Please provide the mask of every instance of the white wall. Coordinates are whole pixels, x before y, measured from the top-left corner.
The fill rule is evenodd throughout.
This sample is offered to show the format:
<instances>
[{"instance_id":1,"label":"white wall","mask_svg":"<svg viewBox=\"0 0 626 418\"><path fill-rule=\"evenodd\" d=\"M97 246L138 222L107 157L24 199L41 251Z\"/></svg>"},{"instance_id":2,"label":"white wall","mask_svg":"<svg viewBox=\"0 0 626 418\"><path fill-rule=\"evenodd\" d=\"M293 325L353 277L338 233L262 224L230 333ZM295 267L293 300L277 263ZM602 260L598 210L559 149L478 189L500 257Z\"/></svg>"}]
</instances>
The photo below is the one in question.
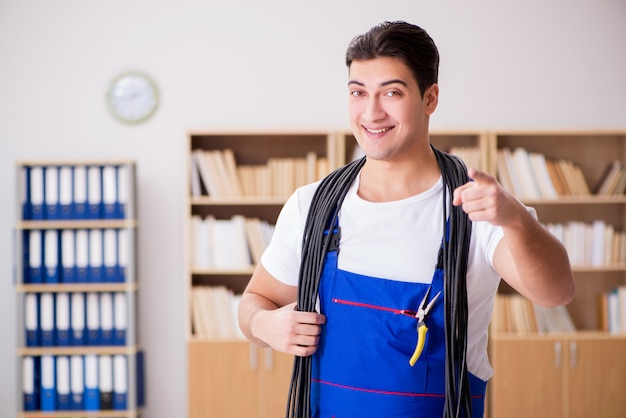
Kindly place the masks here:
<instances>
[{"instance_id":1,"label":"white wall","mask_svg":"<svg viewBox=\"0 0 626 418\"><path fill-rule=\"evenodd\" d=\"M440 106L431 123L438 128L626 128L626 0L532 0L509 2L495 0L453 1L358 0L278 1L227 0L223 2L186 0L85 1L81 0L36 1L0 0L0 197L0 330L0 417L12 417L16 408L15 301L12 279L12 236L15 217L15 160L114 158L132 158L138 162L139 209L140 337L147 354L147 418L185 417L186 413L186 356L183 328L183 207L186 134L191 129L346 129L344 51L352 36L383 20L404 19L424 26L434 38L441 51ZM138 68L152 75L159 85L163 101L154 118L140 126L125 126L109 116L104 99L107 83L121 71Z\"/></svg>"}]
</instances>

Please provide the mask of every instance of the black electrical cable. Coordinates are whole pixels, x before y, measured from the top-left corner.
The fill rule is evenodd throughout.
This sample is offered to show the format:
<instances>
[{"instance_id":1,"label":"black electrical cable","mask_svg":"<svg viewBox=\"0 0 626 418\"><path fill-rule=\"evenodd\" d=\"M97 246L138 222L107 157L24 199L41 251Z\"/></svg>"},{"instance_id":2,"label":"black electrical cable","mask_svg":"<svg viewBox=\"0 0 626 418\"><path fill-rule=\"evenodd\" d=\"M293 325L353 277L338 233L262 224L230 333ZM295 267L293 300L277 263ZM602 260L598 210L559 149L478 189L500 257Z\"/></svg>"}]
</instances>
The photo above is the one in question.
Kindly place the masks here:
<instances>
[{"instance_id":1,"label":"black electrical cable","mask_svg":"<svg viewBox=\"0 0 626 418\"><path fill-rule=\"evenodd\" d=\"M467 270L467 258L471 233L471 223L462 209L451 204L452 197L447 198L447 190L452 191L468 181L467 169L461 160L432 147L442 173L444 208L443 214L444 230L447 235L443 247L444 280L446 360L446 394L444 418L471 417L471 402L466 362L467 334L467 290L465 281ZM337 222L338 213L342 202L365 161L364 157L334 171L321 181L313 197L305 225L296 310L314 313L318 297L318 289L326 253L333 244L333 240L339 240ZM311 418L310 396L312 358L295 356L286 411L286 418Z\"/></svg>"}]
</instances>

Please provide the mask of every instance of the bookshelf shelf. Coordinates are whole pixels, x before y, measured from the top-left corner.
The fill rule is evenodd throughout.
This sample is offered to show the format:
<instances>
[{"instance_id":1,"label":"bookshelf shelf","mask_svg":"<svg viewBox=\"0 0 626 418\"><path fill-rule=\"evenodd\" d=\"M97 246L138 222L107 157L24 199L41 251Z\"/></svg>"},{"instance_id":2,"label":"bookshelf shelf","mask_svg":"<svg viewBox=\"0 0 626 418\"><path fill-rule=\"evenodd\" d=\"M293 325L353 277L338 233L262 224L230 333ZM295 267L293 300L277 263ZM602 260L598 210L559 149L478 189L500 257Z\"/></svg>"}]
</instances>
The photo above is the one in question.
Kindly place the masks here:
<instances>
[{"instance_id":1,"label":"bookshelf shelf","mask_svg":"<svg viewBox=\"0 0 626 418\"><path fill-rule=\"evenodd\" d=\"M143 377L143 352L138 345L136 312L138 284L136 269L136 231L135 162L127 160L83 161L25 161L16 163L18 195L16 201L14 277L16 298L18 330L16 353L19 366L17 375L18 417L138 417L144 400Z\"/></svg>"},{"instance_id":2,"label":"bookshelf shelf","mask_svg":"<svg viewBox=\"0 0 626 418\"><path fill-rule=\"evenodd\" d=\"M626 324L620 322L626 318L608 309L608 298L626 286L626 246L622 244L621 237L626 229L626 194L600 194L610 166L626 163L626 131L535 131L496 131L490 133L489 152L492 172L497 174L502 184L518 195L522 202L536 209L540 221L550 228L563 242L569 252L577 288L574 300L565 308L576 328L572 333L539 333L490 331L490 357L495 373L490 385L489 402L489 416L521 417L526 416L576 417L591 416L618 417L626 407L626 400L614 394L611 387L624 387L626 383L626 363L620 360L611 365L606 359L626 348ZM536 165L529 168L520 156L533 154L551 165L570 167L558 176L553 170L543 177ZM559 193L551 197L528 197L528 179L534 179L539 183L548 179ZM518 160L504 163L506 152L516 152ZM543 196L548 188L544 184L533 192ZM594 390L584 390L585 382L595 381ZM626 312L626 300L618 303L618 312ZM516 174L513 182L506 180L507 172ZM500 286L503 294L514 293L506 286ZM593 225L597 225L596 236L590 233ZM526 179L526 187L521 187Z\"/></svg>"}]
</instances>

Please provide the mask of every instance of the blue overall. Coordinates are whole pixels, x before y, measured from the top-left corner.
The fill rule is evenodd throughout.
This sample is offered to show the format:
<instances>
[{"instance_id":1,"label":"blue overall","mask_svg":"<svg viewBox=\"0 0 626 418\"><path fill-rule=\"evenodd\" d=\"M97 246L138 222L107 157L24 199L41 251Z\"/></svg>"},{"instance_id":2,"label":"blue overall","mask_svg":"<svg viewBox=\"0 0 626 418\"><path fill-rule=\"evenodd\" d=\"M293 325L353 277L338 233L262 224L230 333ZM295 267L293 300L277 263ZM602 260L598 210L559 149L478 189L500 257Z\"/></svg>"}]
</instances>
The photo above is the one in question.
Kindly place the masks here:
<instances>
[{"instance_id":1,"label":"blue overall","mask_svg":"<svg viewBox=\"0 0 626 418\"><path fill-rule=\"evenodd\" d=\"M312 418L431 418L443 416L445 396L445 341L444 328L443 269L436 266L432 281L431 300L439 291L443 291L425 320L428 328L424 349L419 359L412 368L409 363L417 342L417 320L414 315L430 284L403 282L366 276L337 269L338 249L327 252L319 289L320 307L327 320L323 327L318 350L313 356L311 400ZM475 417L483 417L486 382L470 374L469 378L472 397L472 412Z\"/></svg>"}]
</instances>

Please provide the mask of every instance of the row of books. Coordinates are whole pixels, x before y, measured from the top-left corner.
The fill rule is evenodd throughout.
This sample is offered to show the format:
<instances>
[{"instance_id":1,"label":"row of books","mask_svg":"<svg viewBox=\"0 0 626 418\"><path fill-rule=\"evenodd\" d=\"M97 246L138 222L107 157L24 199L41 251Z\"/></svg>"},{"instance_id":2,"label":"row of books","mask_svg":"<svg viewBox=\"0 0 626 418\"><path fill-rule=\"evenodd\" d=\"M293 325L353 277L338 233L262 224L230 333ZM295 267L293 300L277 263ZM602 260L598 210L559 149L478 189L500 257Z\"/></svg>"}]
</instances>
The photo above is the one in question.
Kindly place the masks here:
<instances>
[{"instance_id":1,"label":"row of books","mask_svg":"<svg viewBox=\"0 0 626 418\"><path fill-rule=\"evenodd\" d=\"M28 293L24 295L24 312L25 346L30 347L79 346L118 346L125 345L127 341L128 319L128 302L127 295L122 292L45 293Z\"/></svg>"},{"instance_id":2,"label":"row of books","mask_svg":"<svg viewBox=\"0 0 626 418\"><path fill-rule=\"evenodd\" d=\"M605 292L600 295L599 310L599 326L601 330L607 331L612 334L626 334L626 286L616 286L608 292Z\"/></svg>"},{"instance_id":3,"label":"row of books","mask_svg":"<svg viewBox=\"0 0 626 418\"><path fill-rule=\"evenodd\" d=\"M550 333L571 333L577 330L565 306L561 306L553 308L547 308L533 303L519 294L504 294L498 293L494 302L494 310L490 327L492 332L499 333L517 333L521 334L530 333L537 333L541 334Z\"/></svg>"},{"instance_id":4,"label":"row of books","mask_svg":"<svg viewBox=\"0 0 626 418\"><path fill-rule=\"evenodd\" d=\"M626 166L618 159L607 164L604 172L594 190L595 194L603 196L620 195L624 194L626 191Z\"/></svg>"},{"instance_id":5,"label":"row of books","mask_svg":"<svg viewBox=\"0 0 626 418\"><path fill-rule=\"evenodd\" d=\"M522 148L516 148L512 150L508 148L503 148L497 151L497 164L498 178L503 187L521 198L535 199L542 198L556 199L560 196L587 196L591 194L589 187L579 166L566 159L551 160L546 158L543 154L536 152L530 152Z\"/></svg>"},{"instance_id":6,"label":"row of books","mask_svg":"<svg viewBox=\"0 0 626 418\"><path fill-rule=\"evenodd\" d=\"M545 224L546 228L563 243L567 251L571 264L575 266L591 266L598 267L622 264L626 263L626 232L616 230L614 226L609 224L602 220L597 220L589 223L574 221L564 223L553 223Z\"/></svg>"},{"instance_id":7,"label":"row of books","mask_svg":"<svg viewBox=\"0 0 626 418\"><path fill-rule=\"evenodd\" d=\"M128 231L123 229L69 229L59 230L53 229L43 230L33 229L24 232L24 262L23 283L76 283L99 282L124 282L126 278L126 269L128 262L128 252L129 240Z\"/></svg>"},{"instance_id":8,"label":"row of books","mask_svg":"<svg viewBox=\"0 0 626 418\"><path fill-rule=\"evenodd\" d=\"M260 261L261 256L271 239L274 230L274 226L263 220L256 218L247 218L241 215L235 215L228 219L217 219L210 214L203 218L197 214L191 217L192 241L192 269L222 269L227 270L248 268Z\"/></svg>"},{"instance_id":9,"label":"row of books","mask_svg":"<svg viewBox=\"0 0 626 418\"><path fill-rule=\"evenodd\" d=\"M213 340L243 339L245 338L238 325L237 314L238 305L241 295L237 295L233 292L224 286L196 286L191 289L192 320L193 334L199 338Z\"/></svg>"},{"instance_id":10,"label":"row of books","mask_svg":"<svg viewBox=\"0 0 626 418\"><path fill-rule=\"evenodd\" d=\"M467 167L470 168L481 169L482 165L481 152L480 148L476 146L454 146L447 151L451 154L456 155L461 158Z\"/></svg>"},{"instance_id":11,"label":"row of books","mask_svg":"<svg viewBox=\"0 0 626 418\"><path fill-rule=\"evenodd\" d=\"M56 220L79 219L125 219L128 201L129 175L127 165L57 165L42 166L22 166L22 188L21 195L23 215L23 220Z\"/></svg>"},{"instance_id":12,"label":"row of books","mask_svg":"<svg viewBox=\"0 0 626 418\"><path fill-rule=\"evenodd\" d=\"M82 411L127 410L133 408L128 399L129 381L128 359L126 355L102 355L91 354L87 355L56 356L48 355L23 357L21 366L22 380L23 407L24 411ZM137 404L141 407L144 403L143 355L140 351L137 355Z\"/></svg>"},{"instance_id":13,"label":"row of books","mask_svg":"<svg viewBox=\"0 0 626 418\"><path fill-rule=\"evenodd\" d=\"M211 197L287 197L298 187L317 181L329 172L329 163L327 158L318 157L315 152L308 152L304 158L270 158L266 164L252 165L237 165L234 153L231 149L209 150L198 149L191 152L191 195L196 197L205 194Z\"/></svg>"}]
</instances>

